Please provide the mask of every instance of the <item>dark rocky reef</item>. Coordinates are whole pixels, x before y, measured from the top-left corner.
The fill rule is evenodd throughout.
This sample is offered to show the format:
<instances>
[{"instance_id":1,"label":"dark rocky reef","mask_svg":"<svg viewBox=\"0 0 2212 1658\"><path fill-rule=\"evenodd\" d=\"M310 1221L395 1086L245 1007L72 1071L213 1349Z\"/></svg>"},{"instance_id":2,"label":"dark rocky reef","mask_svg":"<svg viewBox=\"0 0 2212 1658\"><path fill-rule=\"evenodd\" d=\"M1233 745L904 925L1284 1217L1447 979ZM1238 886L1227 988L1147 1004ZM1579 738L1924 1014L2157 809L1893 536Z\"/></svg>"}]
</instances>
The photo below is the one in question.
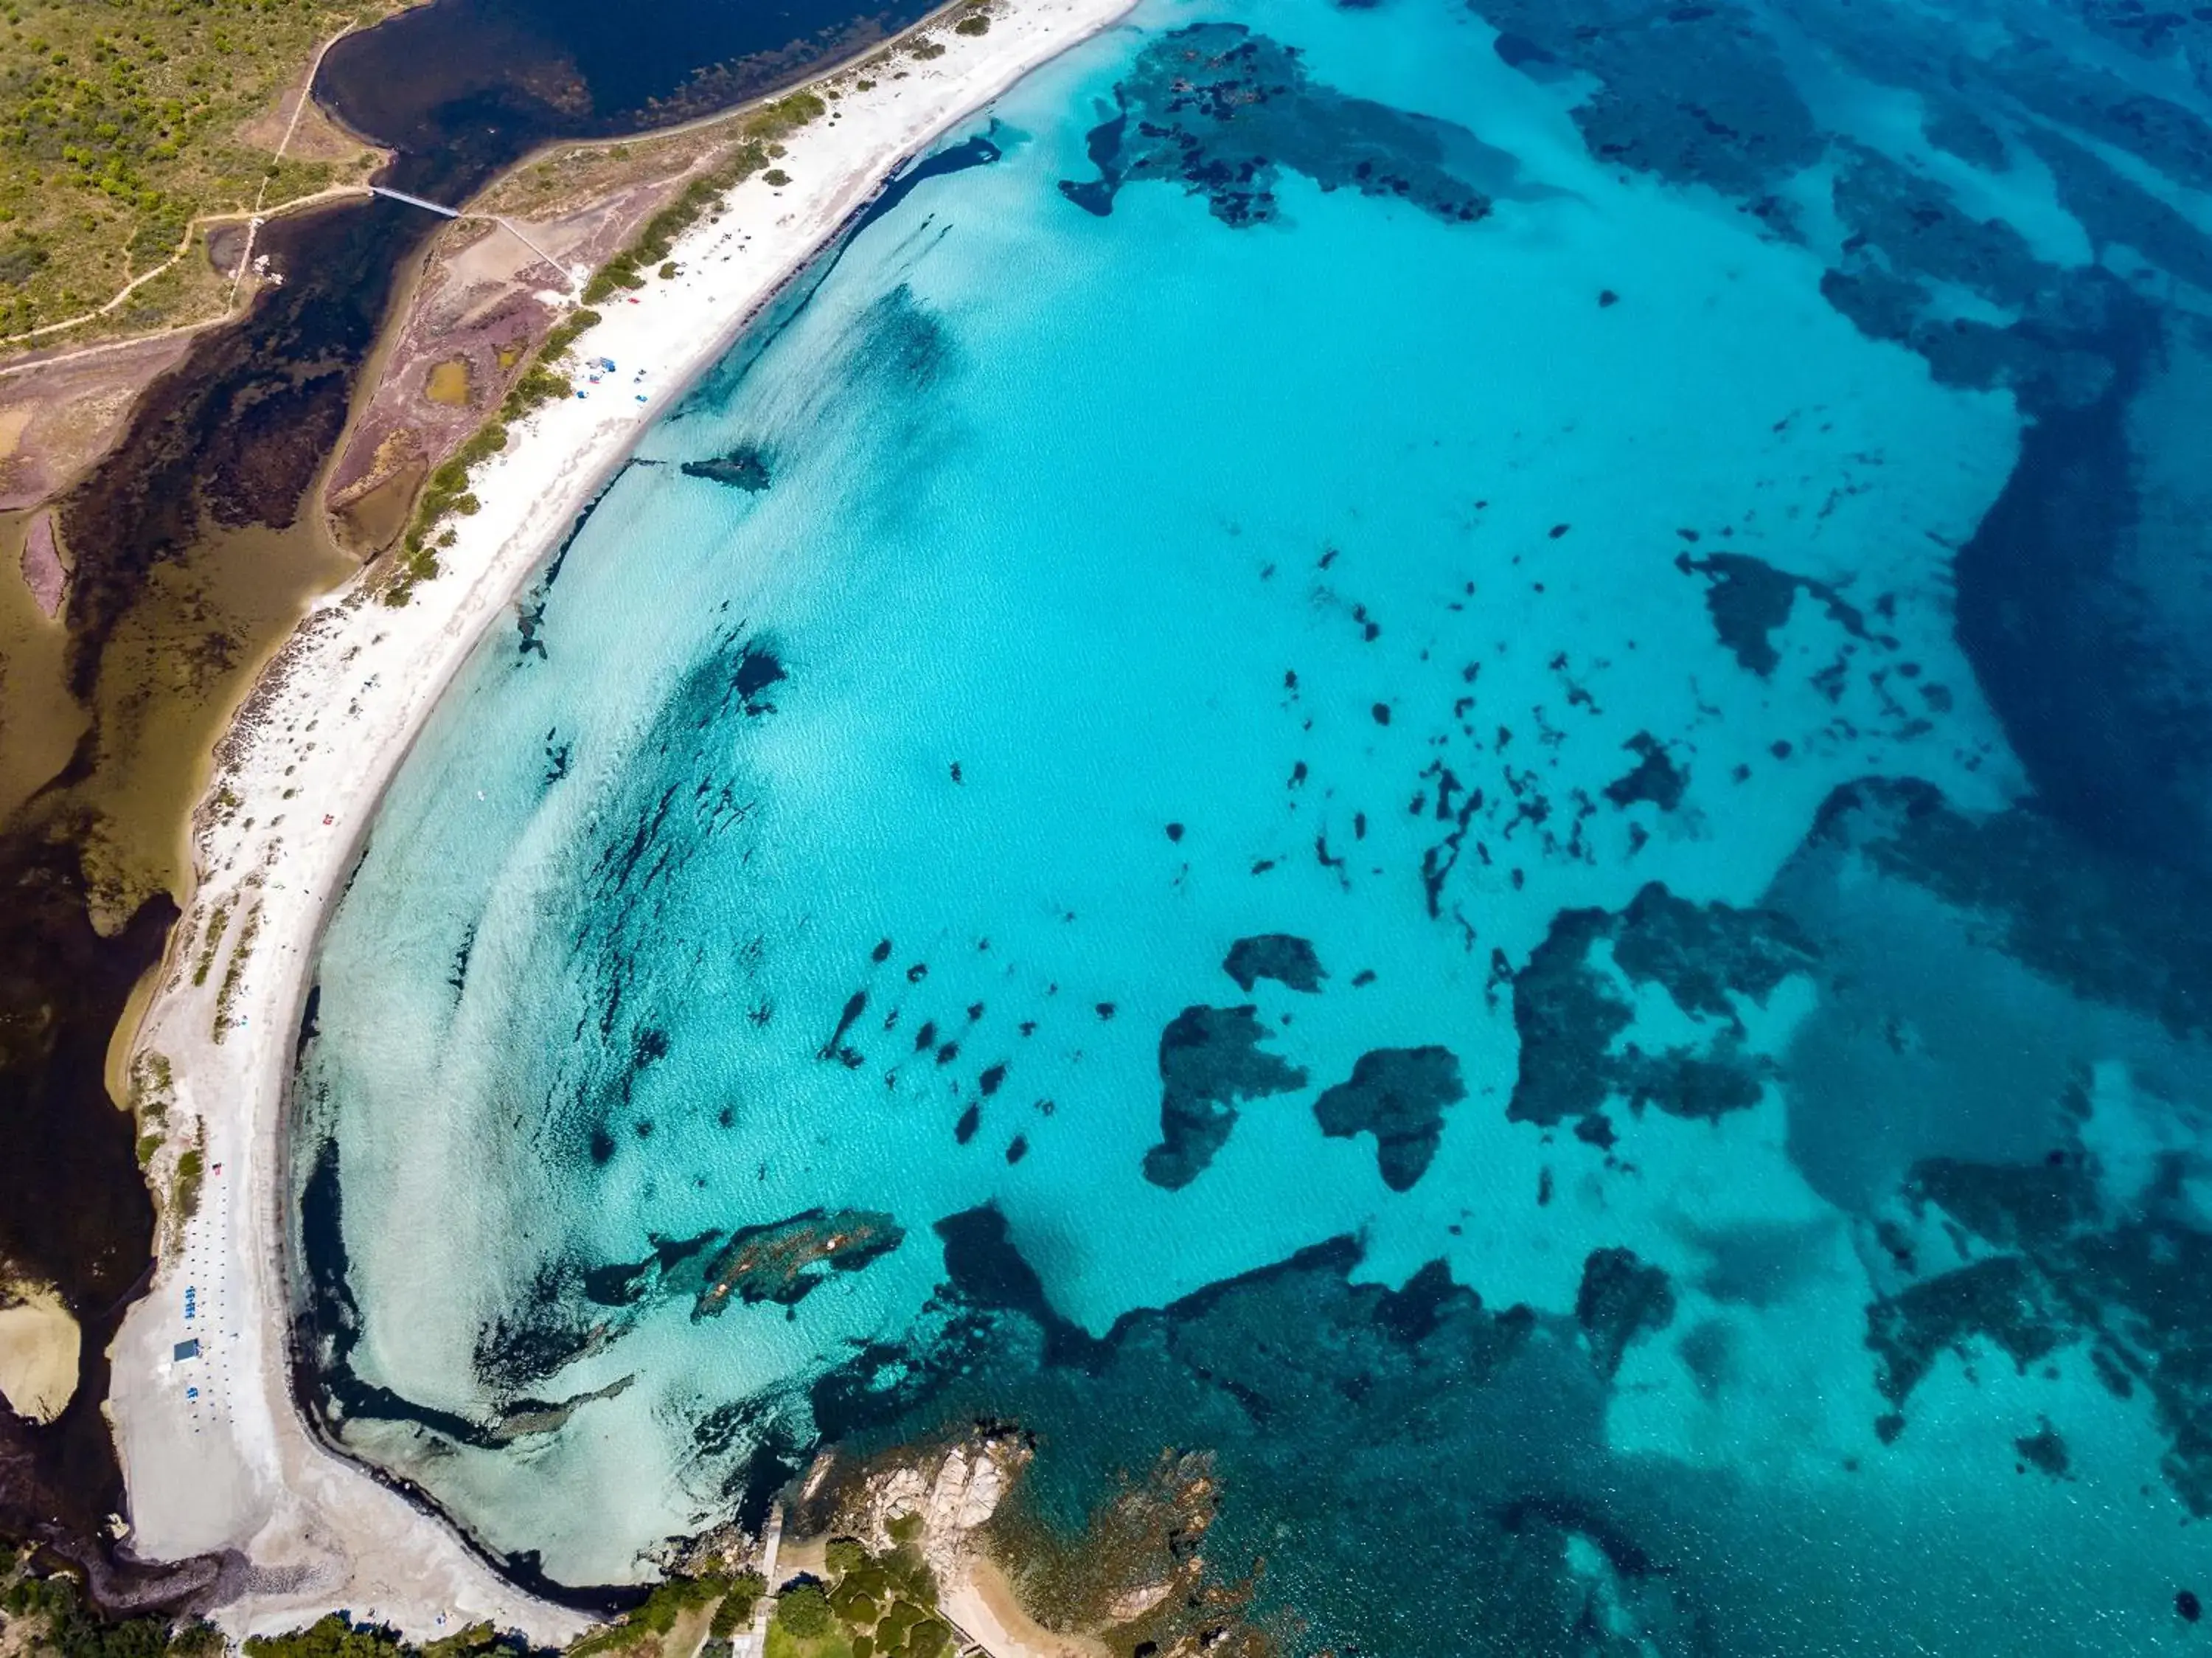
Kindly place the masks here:
<instances>
[{"instance_id":1,"label":"dark rocky reef","mask_svg":"<svg viewBox=\"0 0 2212 1658\"><path fill-rule=\"evenodd\" d=\"M1351 1079L1326 1088L1315 1102L1315 1114L1325 1136L1348 1138L1364 1132L1375 1136L1379 1171L1386 1186L1395 1192L1409 1190L1426 1171L1442 1138L1443 1109L1465 1097L1458 1059L1449 1050L1437 1045L1414 1048L1373 1050L1356 1060Z\"/></svg>"},{"instance_id":2,"label":"dark rocky reef","mask_svg":"<svg viewBox=\"0 0 2212 1658\"><path fill-rule=\"evenodd\" d=\"M1654 882L1617 913L1591 908L1562 911L1513 983L1515 1022L1521 1045L1518 1074L1508 1112L1511 1119L1545 1125L1596 1118L1614 1096L1686 1117L1713 1118L1756 1104L1771 1065L1743 1048L1744 1029L1730 993L1762 1003L1786 977L1809 969L1817 957L1813 943L1788 917L1771 911L1688 902ZM1613 1049L1635 1022L1632 1005L1590 957L1600 944L1610 944L1614 967L1632 984L1657 983L1686 1014L1712 1022L1714 1036L1702 1052L1675 1046L1649 1050L1632 1038Z\"/></svg>"},{"instance_id":3,"label":"dark rocky reef","mask_svg":"<svg viewBox=\"0 0 2212 1658\"><path fill-rule=\"evenodd\" d=\"M1675 565L1686 574L1698 574L1707 577L1706 604L1718 638L1744 667L1763 677L1770 676L1781 661L1771 640L1771 632L1787 625L1800 591L1821 604L1829 619L1856 639L1869 637L1863 614L1828 583L1779 569L1750 555L1723 552L1696 559L1686 552L1677 556Z\"/></svg>"},{"instance_id":4,"label":"dark rocky reef","mask_svg":"<svg viewBox=\"0 0 2212 1658\"><path fill-rule=\"evenodd\" d=\"M2071 1467L2070 1454L2064 1440L2045 1417L2035 1433L2015 1438L2014 1444L2024 1466L2033 1466L2054 1478L2068 1478Z\"/></svg>"},{"instance_id":5,"label":"dark rocky reef","mask_svg":"<svg viewBox=\"0 0 2212 1658\"><path fill-rule=\"evenodd\" d=\"M684 475L701 479L750 493L759 493L769 489L772 476L766 454L754 445L741 445L725 455L681 463L681 471Z\"/></svg>"},{"instance_id":6,"label":"dark rocky reef","mask_svg":"<svg viewBox=\"0 0 2212 1658\"><path fill-rule=\"evenodd\" d=\"M1939 379L1955 386L2010 389L2032 412L2082 407L2096 399L2113 371L2099 338L2110 276L2042 261L2012 226L1978 216L1934 174L1818 125L1789 65L1820 55L1919 101L1929 142L1993 174L2008 171L2023 149L2040 158L2100 253L2118 247L2197 289L2212 287L2212 240L2166 200L2076 141L2083 134L2130 155L2182 189L2212 183L2212 123L2175 97L2144 89L2170 80L2177 51L2195 52L2200 87L2212 57L2212 28L2189 13L2082 0L2082 21L2157 64L2137 82L2118 68L2021 29L1995 50L1962 51L1955 22L1894 4L1811 3L1793 8L1779 28L1764 9L1732 0L1653 10L1613 0L1564 12L1534 0L1468 0L1496 29L1498 57L1534 80L1557 84L1580 75L1595 83L1571 111L1592 154L1604 161L1717 191L1778 235L1803 237L1787 187L1826 159L1835 168L1830 192L1841 240L1821 290L1832 305L1870 337L1897 342L1923 357ZM1990 302L1990 316L1962 314L1954 296L1963 290Z\"/></svg>"},{"instance_id":7,"label":"dark rocky reef","mask_svg":"<svg viewBox=\"0 0 2212 1658\"><path fill-rule=\"evenodd\" d=\"M1575 1305L1575 1316L1586 1338L1594 1366L1608 1381L1615 1375L1629 1345L1639 1337L1664 1329L1673 1320L1677 1303L1666 1273L1623 1247L1594 1249L1586 1259Z\"/></svg>"},{"instance_id":8,"label":"dark rocky reef","mask_svg":"<svg viewBox=\"0 0 2212 1658\"><path fill-rule=\"evenodd\" d=\"M2050 275L2020 232L2002 220L1978 220L1961 209L1948 191L1892 159L1849 139L1836 141L1838 163L1831 195L1838 219L1858 251L1878 248L1891 271L1966 288L2002 305L2018 308L2033 304Z\"/></svg>"},{"instance_id":9,"label":"dark rocky reef","mask_svg":"<svg viewBox=\"0 0 2212 1658\"><path fill-rule=\"evenodd\" d=\"M1326 973L1311 943L1303 937L1285 934L1267 934L1238 939L1231 945L1222 968L1248 994L1260 978L1272 978L1294 991L1317 994Z\"/></svg>"},{"instance_id":10,"label":"dark rocky reef","mask_svg":"<svg viewBox=\"0 0 2212 1658\"><path fill-rule=\"evenodd\" d=\"M2085 1350L2092 1372L2116 1395L2147 1394L2168 1447L2162 1470L2175 1495L2195 1516L2212 1509L2212 1234L2190 1192L2202 1155L2185 1144L2154 1150L2148 1171L2116 1179L2085 1139L2093 1064L2122 1061L2162 1094L2199 1100L2212 1073L2212 884L2192 872L2099 850L2053 814L2027 806L1980 816L1958 810L1925 783L1876 779L1838 789L1769 896L1820 928L1824 965L1836 974L1807 1030L1817 1038L1832 1002L1846 1028L1881 1030L1887 1044L1864 1042L1855 1087L1875 1094L1874 1118L1840 1125L1853 1143L1888 1136L1892 1157L1921 1146L1899 1184L1863 1179L1837 1195L1869 1209L1890 1266L1883 1290L1867 1308L1867 1342L1889 1411L1876 1424L1886 1439L1905 1432L1915 1389L1947 1354L2034 1368L2064 1349ZM1896 936L1879 924L1886 912L1912 917L1917 944L1951 997L1942 1016L1966 1022L1951 1068L1928 1070L1915 1008L1885 1004L1870 989ZM1830 1049L1816 1045L1793 1092L1792 1155L1817 1186L1833 1188L1834 1149L1813 1147L1799 1125L1835 1108L1819 1090ZM2016 1446L2024 1465L2063 1473L2063 1438L2051 1424ZM2001 1074L1985 1087L1977 1075L1996 1064Z\"/></svg>"},{"instance_id":11,"label":"dark rocky reef","mask_svg":"<svg viewBox=\"0 0 2212 1658\"><path fill-rule=\"evenodd\" d=\"M2208 345L2201 325L2165 320L2115 289L2098 347L2116 367L2105 392L2093 405L2044 412L2025 434L2020 460L2004 491L1955 561L1958 638L2045 807L2084 842L2119 857L2212 875L2212 645L2190 609L2212 568L2212 540L2190 491L2166 483L2195 466L2167 410L2207 373Z\"/></svg>"},{"instance_id":12,"label":"dark rocky reef","mask_svg":"<svg viewBox=\"0 0 2212 1658\"><path fill-rule=\"evenodd\" d=\"M1115 92L1119 113L1091 131L1086 144L1097 179L1060 181L1062 193L1088 211L1104 216L1125 183L1178 180L1189 193L1205 195L1213 216L1233 227L1271 221L1280 210L1273 187L1284 168L1311 178L1325 190L1352 187L1368 196L1403 199L1442 219L1472 222L1488 213L1491 198L1462 174L1498 158L1464 128L1341 93L1310 80L1297 51L1234 23L1200 23L1169 32L1147 46Z\"/></svg>"},{"instance_id":13,"label":"dark rocky reef","mask_svg":"<svg viewBox=\"0 0 2212 1658\"><path fill-rule=\"evenodd\" d=\"M1859 855L1884 874L1914 885L1977 918L1993 949L2085 1001L2126 1009L2148 1015L2175 1037L2212 1038L2212 881L2191 872L2112 856L2082 842L2051 813L2029 805L1981 816L1954 808L1932 785L1910 779L1872 779L1841 788L1821 807L1808 850L1843 850Z\"/></svg>"},{"instance_id":14,"label":"dark rocky reef","mask_svg":"<svg viewBox=\"0 0 2212 1658\"><path fill-rule=\"evenodd\" d=\"M1704 1474L1656 1473L1605 1448L1605 1387L1573 1326L1517 1306L1494 1308L1433 1261L1397 1289L1350 1281L1363 1253L1354 1239L1336 1239L1168 1304L1128 1314L1097 1339L1065 1326L1049 1310L994 1210L947 1222L948 1281L924 1332L859 1355L817 1385L811 1404L823 1433L861 1454L982 1419L1020 1422L1038 1448L1013 1501L1029 1517L1067 1528L1126 1489L1118 1472L1151 1465L1164 1442L1209 1454L1219 1501L1205 1533L1196 1602L1249 1623L1296 1618L1303 1649L1388 1652L1410 1658L1457 1658L1472 1628L1498 1653L1595 1653L1586 1624L1596 1596L1612 1628L1660 1642L1656 1650L1710 1650L1674 1639L1718 1614L1709 1598L1725 1575L1718 1541L1703 1560L1700 1527L1674 1519L1714 1493ZM1345 1504L1389 1493L1390 1526L1345 1526Z\"/></svg>"},{"instance_id":15,"label":"dark rocky reef","mask_svg":"<svg viewBox=\"0 0 2212 1658\"><path fill-rule=\"evenodd\" d=\"M1653 9L1626 0L1600 0L1568 9L1538 0L1470 0L1471 8L1501 32L1501 54L1510 63L1589 76L1600 84L1572 113L1592 155L1681 184L1705 184L1728 195L1768 203L1775 188L1820 155L1823 136L1791 81L1779 51L1747 6L1726 2ZM1785 223L1778 205L1769 216Z\"/></svg>"},{"instance_id":16,"label":"dark rocky reef","mask_svg":"<svg viewBox=\"0 0 2212 1658\"><path fill-rule=\"evenodd\" d=\"M1878 1359L1877 1386L1884 1397L1900 1407L1945 1350L1965 1351L1969 1338L1985 1338L2021 1368L2052 1352L2067 1336L2039 1281L2022 1258L2004 1254L1931 1277L1869 1305L1867 1343Z\"/></svg>"},{"instance_id":17,"label":"dark rocky reef","mask_svg":"<svg viewBox=\"0 0 2212 1658\"><path fill-rule=\"evenodd\" d=\"M2003 221L1976 219L1935 181L1849 139L1839 139L1832 201L1846 235L1838 264L1823 277L1822 294L1869 338L1894 340L1918 352L1946 383L1976 387L2009 387L2032 408L2072 406L2094 400L2110 375L2110 364L2079 342L2094 313L2100 280L2038 261L2025 238ZM1936 301L1944 288L1970 291L2021 318L2009 325L1961 317Z\"/></svg>"},{"instance_id":18,"label":"dark rocky reef","mask_svg":"<svg viewBox=\"0 0 2212 1658\"><path fill-rule=\"evenodd\" d=\"M1148 1150L1143 1161L1146 1179L1163 1187L1179 1190L1202 1173L1233 1130L1238 1103L1252 1098L1293 1091L1306 1085L1307 1072L1259 1046L1268 1033L1249 1004L1231 1008L1190 1006L1169 1024L1159 1040L1158 1063L1162 1082L1161 1143Z\"/></svg>"},{"instance_id":19,"label":"dark rocky reef","mask_svg":"<svg viewBox=\"0 0 2212 1658\"><path fill-rule=\"evenodd\" d=\"M693 1320L720 1314L733 1297L747 1304L796 1305L836 1272L858 1271L900 1246L905 1234L889 1214L860 1210L825 1210L816 1207L777 1222L738 1228L710 1264L692 1313Z\"/></svg>"},{"instance_id":20,"label":"dark rocky reef","mask_svg":"<svg viewBox=\"0 0 2212 1658\"><path fill-rule=\"evenodd\" d=\"M2143 1389L2169 1447L2161 1466L2169 1486L2195 1518L2212 1516L2212 1243L2181 1187L2195 1157L2173 1152L2142 1198L2119 1204L2105 1195L2096 1160L2075 1143L2028 1165L1932 1160L1916 1169L1904 1196L1914 1210L1939 1211L1996 1254L1924 1278L1869 1306L1868 1343L1879 1359L1878 1384L1897 1410L1885 1432L1901 1432L1912 1391L1946 1350L1971 1357L1974 1342L1986 1342L2022 1368L2068 1345L2087 1344L2094 1371L2109 1391L2124 1399Z\"/></svg>"},{"instance_id":21,"label":"dark rocky reef","mask_svg":"<svg viewBox=\"0 0 2212 1658\"><path fill-rule=\"evenodd\" d=\"M1675 763L1664 744L1647 732L1638 732L1623 746L1639 758L1632 769L1604 788L1605 798L1623 809L1638 802L1648 802L1665 812L1677 808L1687 788L1689 775L1686 767Z\"/></svg>"}]
</instances>

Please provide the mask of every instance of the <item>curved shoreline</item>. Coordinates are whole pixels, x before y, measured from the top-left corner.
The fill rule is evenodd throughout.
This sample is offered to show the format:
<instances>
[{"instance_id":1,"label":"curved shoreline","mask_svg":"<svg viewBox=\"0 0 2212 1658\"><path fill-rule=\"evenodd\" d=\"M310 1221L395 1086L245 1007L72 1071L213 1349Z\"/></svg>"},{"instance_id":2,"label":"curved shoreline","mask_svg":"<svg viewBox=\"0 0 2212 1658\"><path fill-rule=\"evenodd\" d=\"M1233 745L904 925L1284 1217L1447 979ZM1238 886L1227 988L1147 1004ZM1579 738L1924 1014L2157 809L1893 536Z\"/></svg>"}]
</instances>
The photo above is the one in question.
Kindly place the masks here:
<instances>
[{"instance_id":1,"label":"curved shoreline","mask_svg":"<svg viewBox=\"0 0 2212 1658\"><path fill-rule=\"evenodd\" d=\"M218 1612L234 1635L283 1631L341 1606L422 1637L478 1618L558 1643L587 1621L512 1582L434 1510L323 1443L294 1395L287 1265L290 1177L284 1153L293 1049L321 928L357 860L379 801L454 675L647 430L848 227L905 162L1045 62L1121 19L1134 0L1002 0L986 35L942 34L943 57L900 59L906 74L858 91L847 78L834 115L792 135L780 164L795 181L778 191L757 178L729 192L720 223L701 222L680 240L672 257L685 273L609 307L583 349L653 369L650 402L615 405L620 388L550 405L517 424L514 441L473 479L481 507L404 608L384 606L362 578L312 610L260 677L217 750L216 771L192 823L198 891L137 1033L133 1062L158 1054L168 1063L171 1146L195 1135L206 1173L198 1209L165 1238L151 1290L132 1308L113 1344L110 1411L128 1485L133 1553L154 1560L227 1551L246 1560L240 1594ZM211 948L205 937L218 911L228 928Z\"/></svg>"}]
</instances>

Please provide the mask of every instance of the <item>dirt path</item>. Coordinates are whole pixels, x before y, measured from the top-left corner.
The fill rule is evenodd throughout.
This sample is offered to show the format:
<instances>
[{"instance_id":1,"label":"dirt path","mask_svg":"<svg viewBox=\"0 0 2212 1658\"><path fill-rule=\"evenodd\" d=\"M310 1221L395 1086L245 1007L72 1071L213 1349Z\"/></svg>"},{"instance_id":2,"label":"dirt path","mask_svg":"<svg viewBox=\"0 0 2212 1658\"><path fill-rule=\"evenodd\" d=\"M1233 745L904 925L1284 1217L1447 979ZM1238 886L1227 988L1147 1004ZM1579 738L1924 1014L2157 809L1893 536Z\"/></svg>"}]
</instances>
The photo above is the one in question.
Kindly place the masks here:
<instances>
[{"instance_id":1,"label":"dirt path","mask_svg":"<svg viewBox=\"0 0 2212 1658\"><path fill-rule=\"evenodd\" d=\"M64 358L47 358L0 367L3 374L205 326L234 314L240 281L251 262L255 234L264 220L320 200L365 194L365 186L336 186L265 209L264 204L270 177L264 175L252 208L243 214L235 211L195 216L189 222L177 249L161 264L131 280L105 303L77 315L27 331L0 344L12 344L33 340L76 328L113 313L143 286L171 270L191 252L203 228L245 217L248 226L247 241L234 274L225 311L220 315L109 342ZM356 27L349 24L318 47L273 160L281 163L311 98L313 83L326 52Z\"/></svg>"},{"instance_id":2,"label":"dirt path","mask_svg":"<svg viewBox=\"0 0 2212 1658\"><path fill-rule=\"evenodd\" d=\"M283 161L297 131L301 117L312 100L312 88L327 52L356 27L349 23L321 44L310 63L284 131L276 149L273 165L264 178L247 221L247 238L234 270L226 311L235 310L240 283L252 261L254 241L264 216L264 202L270 177Z\"/></svg>"}]
</instances>

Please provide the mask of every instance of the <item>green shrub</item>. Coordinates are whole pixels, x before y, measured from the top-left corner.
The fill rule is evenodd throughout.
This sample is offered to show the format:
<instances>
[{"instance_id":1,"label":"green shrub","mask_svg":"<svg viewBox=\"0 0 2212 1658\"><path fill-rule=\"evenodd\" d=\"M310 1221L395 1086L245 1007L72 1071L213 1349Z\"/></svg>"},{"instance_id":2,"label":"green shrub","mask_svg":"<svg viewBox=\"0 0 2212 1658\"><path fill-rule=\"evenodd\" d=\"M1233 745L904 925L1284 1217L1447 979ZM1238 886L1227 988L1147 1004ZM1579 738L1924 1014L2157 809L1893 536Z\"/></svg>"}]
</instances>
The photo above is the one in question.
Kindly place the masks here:
<instances>
[{"instance_id":1,"label":"green shrub","mask_svg":"<svg viewBox=\"0 0 2212 1658\"><path fill-rule=\"evenodd\" d=\"M196 1216L200 1200L204 1173L204 1153L196 1147L182 1153L178 1160L173 1196L173 1211L184 1220L188 1222Z\"/></svg>"},{"instance_id":2,"label":"green shrub","mask_svg":"<svg viewBox=\"0 0 2212 1658\"><path fill-rule=\"evenodd\" d=\"M793 1638L802 1641L815 1639L829 1632L833 1619L828 1600L818 1585L805 1582L786 1590L778 1599L775 1618Z\"/></svg>"},{"instance_id":3,"label":"green shrub","mask_svg":"<svg viewBox=\"0 0 2212 1658\"><path fill-rule=\"evenodd\" d=\"M64 1575L47 1577L27 1576L10 1586L0 1599L0 1608L11 1619L43 1620L46 1631L43 1639L33 1639L22 1649L45 1658L161 1658L169 1649L170 1632L166 1621L146 1617L109 1622L85 1606L76 1581Z\"/></svg>"},{"instance_id":4,"label":"green shrub","mask_svg":"<svg viewBox=\"0 0 2212 1658\"><path fill-rule=\"evenodd\" d=\"M746 120L744 130L748 138L771 139L788 135L827 113L827 104L819 95L802 89L765 106Z\"/></svg>"},{"instance_id":5,"label":"green shrub","mask_svg":"<svg viewBox=\"0 0 2212 1658\"><path fill-rule=\"evenodd\" d=\"M976 12L963 18L954 25L954 33L965 36L980 36L988 33L990 26L988 16Z\"/></svg>"},{"instance_id":6,"label":"green shrub","mask_svg":"<svg viewBox=\"0 0 2212 1658\"><path fill-rule=\"evenodd\" d=\"M243 1645L246 1658L400 1658L409 1650L395 1632L381 1627L352 1624L344 1613L331 1612L306 1629L281 1635L248 1637Z\"/></svg>"},{"instance_id":7,"label":"green shrub","mask_svg":"<svg viewBox=\"0 0 2212 1658\"><path fill-rule=\"evenodd\" d=\"M167 1651L167 1658L224 1658L228 1651L228 1642L220 1629L204 1619L196 1618L179 1628L172 1635Z\"/></svg>"},{"instance_id":8,"label":"green shrub","mask_svg":"<svg viewBox=\"0 0 2212 1658\"><path fill-rule=\"evenodd\" d=\"M765 1582L756 1571L739 1572L727 1580L724 1597L716 1610L710 1625L711 1637L727 1640L750 1620L759 1598L765 1590Z\"/></svg>"},{"instance_id":9,"label":"green shrub","mask_svg":"<svg viewBox=\"0 0 2212 1658\"><path fill-rule=\"evenodd\" d=\"M791 176L781 168L770 168L763 174L763 181L774 188L781 188L792 183Z\"/></svg>"}]
</instances>

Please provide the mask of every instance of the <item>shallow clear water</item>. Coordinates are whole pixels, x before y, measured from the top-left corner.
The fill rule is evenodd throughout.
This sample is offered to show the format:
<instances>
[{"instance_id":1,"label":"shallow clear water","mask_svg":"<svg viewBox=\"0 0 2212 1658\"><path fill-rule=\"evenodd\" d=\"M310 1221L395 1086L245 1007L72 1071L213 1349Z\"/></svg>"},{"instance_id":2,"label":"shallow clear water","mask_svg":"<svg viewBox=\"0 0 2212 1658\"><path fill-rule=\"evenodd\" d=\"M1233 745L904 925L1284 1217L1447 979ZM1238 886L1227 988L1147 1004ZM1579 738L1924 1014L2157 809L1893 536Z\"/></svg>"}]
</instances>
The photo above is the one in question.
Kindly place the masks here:
<instances>
[{"instance_id":1,"label":"shallow clear water","mask_svg":"<svg viewBox=\"0 0 2212 1658\"><path fill-rule=\"evenodd\" d=\"M1254 1612L1300 1647L1408 1652L2116 1651L2179 1645L2212 1478L2197 1356L2211 1334L2200 1119L2208 1080L2197 566L2197 166L2212 167L2185 58L2099 15L1685 8L1674 14L1151 0L1127 27L1035 75L956 139L987 138L860 231L799 304L665 420L447 699L394 787L325 942L301 1079L302 1305L331 1430L354 1453L416 1482L483 1545L569 1585L635 1579L659 1543L758 1500L822 1433L883 1443L988 1411L1039 1432L1029 1500L1047 1521L1073 1521L1165 1444L1215 1454L1222 1487L1207 1555L1225 1582L1267 1556ZM2098 134L2128 96L2143 155Z\"/></svg>"}]
</instances>

